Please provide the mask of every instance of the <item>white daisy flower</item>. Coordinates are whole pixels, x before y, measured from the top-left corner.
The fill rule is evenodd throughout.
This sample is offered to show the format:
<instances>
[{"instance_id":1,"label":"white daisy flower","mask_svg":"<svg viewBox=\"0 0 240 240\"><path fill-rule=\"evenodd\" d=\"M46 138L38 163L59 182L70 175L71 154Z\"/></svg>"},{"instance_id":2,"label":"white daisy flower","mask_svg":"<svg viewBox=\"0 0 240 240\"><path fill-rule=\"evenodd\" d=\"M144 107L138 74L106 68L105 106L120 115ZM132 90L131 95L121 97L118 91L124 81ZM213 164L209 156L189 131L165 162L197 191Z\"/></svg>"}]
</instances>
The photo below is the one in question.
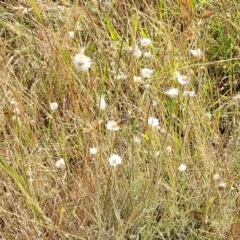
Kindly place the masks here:
<instances>
[{"instance_id":1,"label":"white daisy flower","mask_svg":"<svg viewBox=\"0 0 240 240\"><path fill-rule=\"evenodd\" d=\"M136 137L135 135L133 139L134 143L139 144L141 143L141 139L137 136Z\"/></svg>"},{"instance_id":2,"label":"white daisy flower","mask_svg":"<svg viewBox=\"0 0 240 240\"><path fill-rule=\"evenodd\" d=\"M183 75L181 75L177 70L176 73L177 81L180 83L178 84L185 85L189 84L189 81L187 76Z\"/></svg>"},{"instance_id":3,"label":"white daisy flower","mask_svg":"<svg viewBox=\"0 0 240 240\"><path fill-rule=\"evenodd\" d=\"M145 58L152 58L153 56L151 52L144 52L143 55Z\"/></svg>"},{"instance_id":4,"label":"white daisy flower","mask_svg":"<svg viewBox=\"0 0 240 240\"><path fill-rule=\"evenodd\" d=\"M103 0L102 5L106 10L111 10L112 4L110 1L104 1Z\"/></svg>"},{"instance_id":5,"label":"white daisy flower","mask_svg":"<svg viewBox=\"0 0 240 240\"><path fill-rule=\"evenodd\" d=\"M201 49L190 49L189 51L194 57L199 59L203 57L204 54L203 53Z\"/></svg>"},{"instance_id":6,"label":"white daisy flower","mask_svg":"<svg viewBox=\"0 0 240 240\"><path fill-rule=\"evenodd\" d=\"M73 63L75 67L78 72L83 72L88 71L88 70L90 67L92 63L92 62L91 58L87 56L84 54L85 48L81 48L83 49L80 49L79 53L75 55L73 59Z\"/></svg>"},{"instance_id":7,"label":"white daisy flower","mask_svg":"<svg viewBox=\"0 0 240 240\"><path fill-rule=\"evenodd\" d=\"M223 189L226 188L227 184L225 182L221 181L218 186L219 189Z\"/></svg>"},{"instance_id":8,"label":"white daisy flower","mask_svg":"<svg viewBox=\"0 0 240 240\"><path fill-rule=\"evenodd\" d=\"M159 120L158 119L153 117L149 117L148 120L148 124L152 127L159 127Z\"/></svg>"},{"instance_id":9,"label":"white daisy flower","mask_svg":"<svg viewBox=\"0 0 240 240\"><path fill-rule=\"evenodd\" d=\"M61 169L65 169L65 162L63 158L61 158L57 161L56 161L55 165L56 167Z\"/></svg>"},{"instance_id":10,"label":"white daisy flower","mask_svg":"<svg viewBox=\"0 0 240 240\"><path fill-rule=\"evenodd\" d=\"M118 80L126 80L128 77L128 75L120 73L119 73L116 78Z\"/></svg>"},{"instance_id":11,"label":"white daisy flower","mask_svg":"<svg viewBox=\"0 0 240 240\"><path fill-rule=\"evenodd\" d=\"M204 115L207 119L211 119L212 118L212 114L210 112L206 112Z\"/></svg>"},{"instance_id":12,"label":"white daisy flower","mask_svg":"<svg viewBox=\"0 0 240 240\"><path fill-rule=\"evenodd\" d=\"M96 147L90 147L89 150L90 155L94 155L97 154L98 150Z\"/></svg>"},{"instance_id":13,"label":"white daisy flower","mask_svg":"<svg viewBox=\"0 0 240 240\"><path fill-rule=\"evenodd\" d=\"M154 71L154 70L148 68L144 68L142 69L141 70L141 76L144 78L149 79L152 75Z\"/></svg>"},{"instance_id":14,"label":"white daisy flower","mask_svg":"<svg viewBox=\"0 0 240 240\"><path fill-rule=\"evenodd\" d=\"M233 97L233 103L236 105L240 104L240 94L239 94Z\"/></svg>"},{"instance_id":15,"label":"white daisy flower","mask_svg":"<svg viewBox=\"0 0 240 240\"><path fill-rule=\"evenodd\" d=\"M112 121L108 121L107 125L106 123L106 128L110 131L117 131L121 128L120 127L119 125L118 122L114 121L110 120Z\"/></svg>"},{"instance_id":16,"label":"white daisy flower","mask_svg":"<svg viewBox=\"0 0 240 240\"><path fill-rule=\"evenodd\" d=\"M161 128L160 131L162 134L166 134L167 132L168 131L164 128Z\"/></svg>"},{"instance_id":17,"label":"white daisy flower","mask_svg":"<svg viewBox=\"0 0 240 240\"><path fill-rule=\"evenodd\" d=\"M156 102L158 101L153 100L152 102L152 106L155 107L156 107L158 103Z\"/></svg>"},{"instance_id":18,"label":"white daisy flower","mask_svg":"<svg viewBox=\"0 0 240 240\"><path fill-rule=\"evenodd\" d=\"M14 100L11 100L10 103L12 106L17 106L18 104L18 102Z\"/></svg>"},{"instance_id":19,"label":"white daisy flower","mask_svg":"<svg viewBox=\"0 0 240 240\"><path fill-rule=\"evenodd\" d=\"M98 97L97 102L97 106L98 106L100 110L105 110L106 108L106 102L104 96L105 95L100 95L102 96Z\"/></svg>"},{"instance_id":20,"label":"white daisy flower","mask_svg":"<svg viewBox=\"0 0 240 240\"><path fill-rule=\"evenodd\" d=\"M171 98L176 98L178 96L179 92L180 91L176 88L171 88L167 90L164 92L164 93Z\"/></svg>"},{"instance_id":21,"label":"white daisy flower","mask_svg":"<svg viewBox=\"0 0 240 240\"><path fill-rule=\"evenodd\" d=\"M220 178L220 174L216 173L215 175L214 173L213 180L219 180Z\"/></svg>"},{"instance_id":22,"label":"white daisy flower","mask_svg":"<svg viewBox=\"0 0 240 240\"><path fill-rule=\"evenodd\" d=\"M67 37L69 40L74 38L74 31L69 31L67 35Z\"/></svg>"},{"instance_id":23,"label":"white daisy flower","mask_svg":"<svg viewBox=\"0 0 240 240\"><path fill-rule=\"evenodd\" d=\"M144 87L145 89L149 89L150 88L150 84L145 84Z\"/></svg>"},{"instance_id":24,"label":"white daisy flower","mask_svg":"<svg viewBox=\"0 0 240 240\"><path fill-rule=\"evenodd\" d=\"M122 163L122 159L119 155L115 154L111 155L108 161L109 161L110 165L116 167L116 166L121 164Z\"/></svg>"},{"instance_id":25,"label":"white daisy flower","mask_svg":"<svg viewBox=\"0 0 240 240\"><path fill-rule=\"evenodd\" d=\"M20 109L17 107L13 109L13 113L19 116L21 113Z\"/></svg>"},{"instance_id":26,"label":"white daisy flower","mask_svg":"<svg viewBox=\"0 0 240 240\"><path fill-rule=\"evenodd\" d=\"M141 76L134 76L133 79L134 82L141 82L139 83L143 82L143 80Z\"/></svg>"},{"instance_id":27,"label":"white daisy flower","mask_svg":"<svg viewBox=\"0 0 240 240\"><path fill-rule=\"evenodd\" d=\"M167 146L166 148L166 152L168 155L172 153L173 151L173 150L172 146Z\"/></svg>"},{"instance_id":28,"label":"white daisy flower","mask_svg":"<svg viewBox=\"0 0 240 240\"><path fill-rule=\"evenodd\" d=\"M155 153L155 157L159 157L161 153L162 152L158 151Z\"/></svg>"},{"instance_id":29,"label":"white daisy flower","mask_svg":"<svg viewBox=\"0 0 240 240\"><path fill-rule=\"evenodd\" d=\"M188 97L195 97L196 95L195 91L189 91L185 90L183 93L183 96Z\"/></svg>"},{"instance_id":30,"label":"white daisy flower","mask_svg":"<svg viewBox=\"0 0 240 240\"><path fill-rule=\"evenodd\" d=\"M137 45L133 47L131 47L129 48L128 53L130 55L136 58L140 58L142 55L142 53L138 46Z\"/></svg>"},{"instance_id":31,"label":"white daisy flower","mask_svg":"<svg viewBox=\"0 0 240 240\"><path fill-rule=\"evenodd\" d=\"M178 170L182 172L186 170L187 166L184 164L180 164L180 167L179 165Z\"/></svg>"},{"instance_id":32,"label":"white daisy flower","mask_svg":"<svg viewBox=\"0 0 240 240\"><path fill-rule=\"evenodd\" d=\"M141 46L144 47L146 47L152 44L152 41L148 38L141 38L139 41Z\"/></svg>"},{"instance_id":33,"label":"white daisy flower","mask_svg":"<svg viewBox=\"0 0 240 240\"><path fill-rule=\"evenodd\" d=\"M54 102L50 103L50 108L52 111L56 111L58 108L58 103Z\"/></svg>"}]
</instances>

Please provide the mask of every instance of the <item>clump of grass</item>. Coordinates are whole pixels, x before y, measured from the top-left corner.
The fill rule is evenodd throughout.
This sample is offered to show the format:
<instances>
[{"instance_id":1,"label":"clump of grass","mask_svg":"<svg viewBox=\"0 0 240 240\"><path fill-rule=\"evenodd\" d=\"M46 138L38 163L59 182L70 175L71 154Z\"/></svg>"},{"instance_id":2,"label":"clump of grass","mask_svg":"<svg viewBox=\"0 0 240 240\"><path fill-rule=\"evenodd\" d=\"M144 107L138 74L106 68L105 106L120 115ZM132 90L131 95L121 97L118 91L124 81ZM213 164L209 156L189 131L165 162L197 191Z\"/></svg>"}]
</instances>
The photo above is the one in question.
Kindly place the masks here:
<instances>
[{"instance_id":1,"label":"clump of grass","mask_svg":"<svg viewBox=\"0 0 240 240\"><path fill-rule=\"evenodd\" d=\"M239 72L239 17L236 10L240 7L238 1L212 3L204 1L155 1L151 3L135 1L42 1L4 1L0 7L2 17L0 21L1 97L0 156L1 191L0 236L4 239L221 239L237 239L239 235L239 196L239 150L239 88L238 80Z\"/></svg>"}]
</instances>

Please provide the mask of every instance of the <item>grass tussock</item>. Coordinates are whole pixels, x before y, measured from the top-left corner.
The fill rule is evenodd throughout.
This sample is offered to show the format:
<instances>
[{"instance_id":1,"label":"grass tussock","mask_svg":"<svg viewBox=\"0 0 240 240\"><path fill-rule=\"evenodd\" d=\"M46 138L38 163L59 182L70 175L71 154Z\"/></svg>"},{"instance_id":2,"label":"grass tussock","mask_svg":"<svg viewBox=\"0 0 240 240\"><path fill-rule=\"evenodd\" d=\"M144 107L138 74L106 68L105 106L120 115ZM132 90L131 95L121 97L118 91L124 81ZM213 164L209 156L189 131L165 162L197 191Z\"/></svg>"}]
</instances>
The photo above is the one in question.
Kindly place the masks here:
<instances>
[{"instance_id":1,"label":"grass tussock","mask_svg":"<svg viewBox=\"0 0 240 240\"><path fill-rule=\"evenodd\" d=\"M224 239L240 239L239 201L239 144L240 128L239 124L240 30L239 2L235 0L230 1L172 0L156 1L124 1L13 0L0 2L0 88L1 92L0 107L0 197L0 239L137 239L141 240Z\"/></svg>"}]
</instances>

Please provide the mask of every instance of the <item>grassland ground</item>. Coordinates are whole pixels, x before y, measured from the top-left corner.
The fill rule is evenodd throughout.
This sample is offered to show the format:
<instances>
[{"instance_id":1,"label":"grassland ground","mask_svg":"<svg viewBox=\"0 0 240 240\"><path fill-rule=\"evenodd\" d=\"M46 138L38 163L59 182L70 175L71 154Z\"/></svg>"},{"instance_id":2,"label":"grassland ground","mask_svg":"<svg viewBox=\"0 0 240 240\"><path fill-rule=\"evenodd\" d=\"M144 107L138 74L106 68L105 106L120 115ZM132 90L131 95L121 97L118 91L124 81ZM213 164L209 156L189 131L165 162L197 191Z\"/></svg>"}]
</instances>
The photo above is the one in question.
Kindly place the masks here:
<instances>
[{"instance_id":1,"label":"grassland ground","mask_svg":"<svg viewBox=\"0 0 240 240\"><path fill-rule=\"evenodd\" d=\"M0 0L0 88L1 92L0 113L0 239L30 239L139 240L240 240L240 204L239 191L240 171L239 156L240 116L239 112L240 100L240 12L240 2L236 0L155 0L151 1L125 0L99 1L69 0Z\"/></svg>"}]
</instances>

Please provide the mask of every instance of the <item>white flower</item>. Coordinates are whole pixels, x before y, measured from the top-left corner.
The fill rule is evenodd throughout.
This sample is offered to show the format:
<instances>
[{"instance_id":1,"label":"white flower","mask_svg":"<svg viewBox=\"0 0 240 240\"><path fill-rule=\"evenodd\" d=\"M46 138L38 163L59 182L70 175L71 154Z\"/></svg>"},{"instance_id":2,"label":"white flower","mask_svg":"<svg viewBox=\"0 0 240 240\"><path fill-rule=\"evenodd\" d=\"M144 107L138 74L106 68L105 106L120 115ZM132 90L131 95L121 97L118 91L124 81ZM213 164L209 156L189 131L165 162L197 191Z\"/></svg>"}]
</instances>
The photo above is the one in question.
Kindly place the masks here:
<instances>
[{"instance_id":1,"label":"white flower","mask_svg":"<svg viewBox=\"0 0 240 240\"><path fill-rule=\"evenodd\" d=\"M141 75L142 77L147 79L151 77L154 71L154 70L146 68L142 68L144 69L141 69Z\"/></svg>"},{"instance_id":2,"label":"white flower","mask_svg":"<svg viewBox=\"0 0 240 240\"><path fill-rule=\"evenodd\" d=\"M141 139L137 136L136 137L135 135L133 139L134 143L139 144L141 143Z\"/></svg>"},{"instance_id":3,"label":"white flower","mask_svg":"<svg viewBox=\"0 0 240 240\"><path fill-rule=\"evenodd\" d=\"M238 104L240 104L240 94L239 94L233 97L233 103L237 105Z\"/></svg>"},{"instance_id":4,"label":"white flower","mask_svg":"<svg viewBox=\"0 0 240 240\"><path fill-rule=\"evenodd\" d=\"M207 119L211 119L212 118L212 114L210 112L206 112L204 115Z\"/></svg>"},{"instance_id":5,"label":"white flower","mask_svg":"<svg viewBox=\"0 0 240 240\"><path fill-rule=\"evenodd\" d=\"M143 55L145 58L152 58L152 56L153 56L151 52L144 52Z\"/></svg>"},{"instance_id":6,"label":"white flower","mask_svg":"<svg viewBox=\"0 0 240 240\"><path fill-rule=\"evenodd\" d=\"M220 174L216 173L215 175L214 173L213 179L216 180L220 179Z\"/></svg>"},{"instance_id":7,"label":"white flower","mask_svg":"<svg viewBox=\"0 0 240 240\"><path fill-rule=\"evenodd\" d=\"M190 52L194 57L199 59L203 57L203 53L201 49L191 49L189 50Z\"/></svg>"},{"instance_id":8,"label":"white flower","mask_svg":"<svg viewBox=\"0 0 240 240\"><path fill-rule=\"evenodd\" d=\"M186 170L187 166L184 164L180 164L180 166L178 168L179 172L180 170L181 172Z\"/></svg>"},{"instance_id":9,"label":"white flower","mask_svg":"<svg viewBox=\"0 0 240 240\"><path fill-rule=\"evenodd\" d=\"M117 123L119 122L114 121L110 120L112 121L108 121L107 125L106 123L106 128L111 131L118 131L120 128L119 124Z\"/></svg>"},{"instance_id":10,"label":"white flower","mask_svg":"<svg viewBox=\"0 0 240 240\"><path fill-rule=\"evenodd\" d=\"M108 161L109 161L110 165L115 167L120 164L122 163L122 159L119 155L115 154L114 154L112 155L111 155Z\"/></svg>"},{"instance_id":11,"label":"white flower","mask_svg":"<svg viewBox=\"0 0 240 240\"><path fill-rule=\"evenodd\" d=\"M69 40L74 38L74 31L69 31L67 35L67 37Z\"/></svg>"},{"instance_id":12,"label":"white flower","mask_svg":"<svg viewBox=\"0 0 240 240\"><path fill-rule=\"evenodd\" d=\"M109 1L104 1L103 3L102 1L102 5L106 10L110 10L112 6L112 3Z\"/></svg>"},{"instance_id":13,"label":"white flower","mask_svg":"<svg viewBox=\"0 0 240 240\"><path fill-rule=\"evenodd\" d=\"M83 49L80 49L79 53L75 55L73 59L73 63L75 67L78 72L83 72L88 71L88 70L90 67L92 63L92 62L91 58L87 56L84 54L85 48L81 48Z\"/></svg>"},{"instance_id":14,"label":"white flower","mask_svg":"<svg viewBox=\"0 0 240 240\"><path fill-rule=\"evenodd\" d=\"M150 84L145 84L144 87L145 89L149 89L150 88Z\"/></svg>"},{"instance_id":15,"label":"white flower","mask_svg":"<svg viewBox=\"0 0 240 240\"><path fill-rule=\"evenodd\" d=\"M156 107L158 103L154 100L152 102L152 106L155 107Z\"/></svg>"},{"instance_id":16,"label":"white flower","mask_svg":"<svg viewBox=\"0 0 240 240\"><path fill-rule=\"evenodd\" d=\"M181 75L177 70L176 73L177 80L181 85L185 85L189 84L188 77L184 75Z\"/></svg>"},{"instance_id":17,"label":"white flower","mask_svg":"<svg viewBox=\"0 0 240 240\"><path fill-rule=\"evenodd\" d=\"M17 107L13 109L13 113L19 116L21 113L20 109Z\"/></svg>"},{"instance_id":18,"label":"white flower","mask_svg":"<svg viewBox=\"0 0 240 240\"><path fill-rule=\"evenodd\" d=\"M120 73L120 74L117 75L116 79L119 80L126 80L128 77L128 75Z\"/></svg>"},{"instance_id":19,"label":"white flower","mask_svg":"<svg viewBox=\"0 0 240 240\"><path fill-rule=\"evenodd\" d=\"M65 169L65 162L63 158L61 158L57 161L56 161L55 165L56 167L61 169Z\"/></svg>"},{"instance_id":20,"label":"white flower","mask_svg":"<svg viewBox=\"0 0 240 240\"><path fill-rule=\"evenodd\" d=\"M225 186L227 186L225 182L221 181L223 182L218 183L220 184L218 185L219 189L223 189L227 187Z\"/></svg>"},{"instance_id":21,"label":"white flower","mask_svg":"<svg viewBox=\"0 0 240 240\"><path fill-rule=\"evenodd\" d=\"M179 92L180 91L176 88L171 88L167 90L164 92L164 93L171 98L174 98L178 96Z\"/></svg>"},{"instance_id":22,"label":"white flower","mask_svg":"<svg viewBox=\"0 0 240 240\"><path fill-rule=\"evenodd\" d=\"M58 103L54 102L50 103L50 108L52 111L56 111L58 108Z\"/></svg>"},{"instance_id":23,"label":"white flower","mask_svg":"<svg viewBox=\"0 0 240 240\"><path fill-rule=\"evenodd\" d=\"M168 132L167 131L165 128L161 128L160 131L163 135L164 134Z\"/></svg>"},{"instance_id":24,"label":"white flower","mask_svg":"<svg viewBox=\"0 0 240 240\"><path fill-rule=\"evenodd\" d=\"M142 53L138 46L137 45L133 47L130 47L128 53L128 54L136 58L140 58L142 55Z\"/></svg>"},{"instance_id":25,"label":"white flower","mask_svg":"<svg viewBox=\"0 0 240 240\"><path fill-rule=\"evenodd\" d=\"M159 151L158 150L155 154L155 157L159 157L161 152Z\"/></svg>"},{"instance_id":26,"label":"white flower","mask_svg":"<svg viewBox=\"0 0 240 240\"><path fill-rule=\"evenodd\" d=\"M98 97L97 102L97 106L98 106L100 110L105 110L106 108L106 102L104 96L105 95L100 95L102 96Z\"/></svg>"},{"instance_id":27,"label":"white flower","mask_svg":"<svg viewBox=\"0 0 240 240\"><path fill-rule=\"evenodd\" d=\"M90 147L89 150L90 155L94 155L97 154L98 150L96 147Z\"/></svg>"},{"instance_id":28,"label":"white flower","mask_svg":"<svg viewBox=\"0 0 240 240\"><path fill-rule=\"evenodd\" d=\"M144 47L146 47L152 44L152 41L148 38L141 38L139 41L141 46Z\"/></svg>"},{"instance_id":29,"label":"white flower","mask_svg":"<svg viewBox=\"0 0 240 240\"><path fill-rule=\"evenodd\" d=\"M149 117L148 120L148 124L152 127L159 127L159 120L158 119L153 117Z\"/></svg>"},{"instance_id":30,"label":"white flower","mask_svg":"<svg viewBox=\"0 0 240 240\"><path fill-rule=\"evenodd\" d=\"M14 100L11 100L10 103L12 106L17 106L18 104L18 102Z\"/></svg>"},{"instance_id":31,"label":"white flower","mask_svg":"<svg viewBox=\"0 0 240 240\"><path fill-rule=\"evenodd\" d=\"M166 152L168 155L172 153L173 151L172 146L167 146L166 148Z\"/></svg>"},{"instance_id":32,"label":"white flower","mask_svg":"<svg viewBox=\"0 0 240 240\"><path fill-rule=\"evenodd\" d=\"M141 76L134 76L133 78L134 82L143 82L143 80Z\"/></svg>"},{"instance_id":33,"label":"white flower","mask_svg":"<svg viewBox=\"0 0 240 240\"><path fill-rule=\"evenodd\" d=\"M189 91L185 90L183 93L183 96L188 97L195 97L196 95L195 91Z\"/></svg>"}]
</instances>

